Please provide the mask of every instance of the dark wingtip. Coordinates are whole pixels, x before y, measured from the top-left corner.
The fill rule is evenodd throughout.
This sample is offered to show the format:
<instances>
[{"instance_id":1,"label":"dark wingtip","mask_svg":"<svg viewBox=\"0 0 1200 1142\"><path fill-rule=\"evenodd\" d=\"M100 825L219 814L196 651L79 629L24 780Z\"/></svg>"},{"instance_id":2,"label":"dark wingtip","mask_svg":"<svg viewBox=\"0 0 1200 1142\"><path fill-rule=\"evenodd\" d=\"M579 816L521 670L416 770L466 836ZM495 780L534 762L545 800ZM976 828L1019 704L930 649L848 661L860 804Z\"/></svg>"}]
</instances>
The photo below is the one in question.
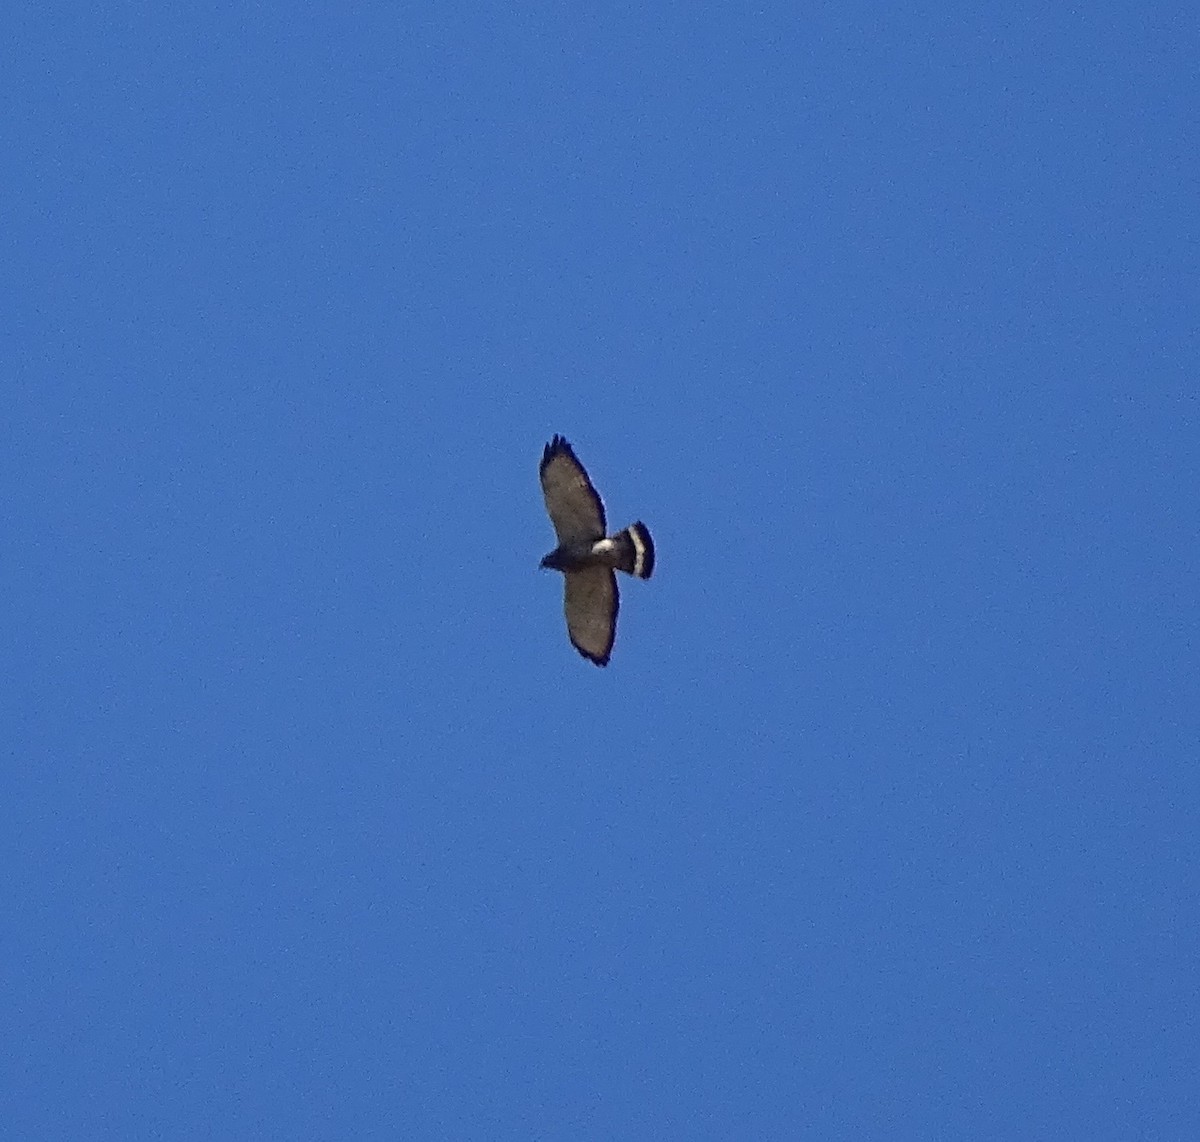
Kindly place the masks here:
<instances>
[{"instance_id":1,"label":"dark wingtip","mask_svg":"<svg viewBox=\"0 0 1200 1142\"><path fill-rule=\"evenodd\" d=\"M542 470L556 455L565 454L575 459L573 451L568 441L561 435L555 434L550 442L545 446L540 466Z\"/></svg>"}]
</instances>

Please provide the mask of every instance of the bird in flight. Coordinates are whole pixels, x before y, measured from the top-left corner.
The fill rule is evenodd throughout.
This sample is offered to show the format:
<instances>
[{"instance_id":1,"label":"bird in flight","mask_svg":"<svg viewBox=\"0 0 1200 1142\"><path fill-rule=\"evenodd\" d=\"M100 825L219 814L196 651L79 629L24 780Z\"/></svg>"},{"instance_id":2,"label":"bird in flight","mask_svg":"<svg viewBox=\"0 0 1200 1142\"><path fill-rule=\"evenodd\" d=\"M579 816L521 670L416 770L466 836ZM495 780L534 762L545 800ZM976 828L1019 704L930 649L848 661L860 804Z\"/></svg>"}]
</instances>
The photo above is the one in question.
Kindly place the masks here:
<instances>
[{"instance_id":1,"label":"bird in flight","mask_svg":"<svg viewBox=\"0 0 1200 1142\"><path fill-rule=\"evenodd\" d=\"M557 434L545 448L540 467L540 477L546 505L559 545L541 560L541 567L561 571L565 577L564 607L569 639L582 655L600 667L608 664L615 637L619 600L615 569L648 580L654 568L655 548L648 529L639 520L612 537L606 535L605 511L600 497L569 443Z\"/></svg>"}]
</instances>

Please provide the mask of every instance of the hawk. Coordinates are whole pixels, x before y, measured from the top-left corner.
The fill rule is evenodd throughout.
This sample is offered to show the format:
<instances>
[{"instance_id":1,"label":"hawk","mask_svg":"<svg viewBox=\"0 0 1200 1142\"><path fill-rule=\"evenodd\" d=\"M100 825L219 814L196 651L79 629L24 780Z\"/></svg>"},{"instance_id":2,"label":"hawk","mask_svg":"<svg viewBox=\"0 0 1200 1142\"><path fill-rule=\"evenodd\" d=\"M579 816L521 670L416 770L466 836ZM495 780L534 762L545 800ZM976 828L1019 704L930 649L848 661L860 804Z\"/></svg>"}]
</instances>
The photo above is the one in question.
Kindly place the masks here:
<instances>
[{"instance_id":1,"label":"hawk","mask_svg":"<svg viewBox=\"0 0 1200 1142\"><path fill-rule=\"evenodd\" d=\"M654 568L655 552L650 534L644 523L636 522L614 536L607 537L603 502L567 440L557 434L545 448L539 471L546 505L559 545L541 561L541 567L562 571L565 578L564 610L570 641L581 654L600 667L608 664L613 645L619 604L619 592L614 569L648 580Z\"/></svg>"}]
</instances>

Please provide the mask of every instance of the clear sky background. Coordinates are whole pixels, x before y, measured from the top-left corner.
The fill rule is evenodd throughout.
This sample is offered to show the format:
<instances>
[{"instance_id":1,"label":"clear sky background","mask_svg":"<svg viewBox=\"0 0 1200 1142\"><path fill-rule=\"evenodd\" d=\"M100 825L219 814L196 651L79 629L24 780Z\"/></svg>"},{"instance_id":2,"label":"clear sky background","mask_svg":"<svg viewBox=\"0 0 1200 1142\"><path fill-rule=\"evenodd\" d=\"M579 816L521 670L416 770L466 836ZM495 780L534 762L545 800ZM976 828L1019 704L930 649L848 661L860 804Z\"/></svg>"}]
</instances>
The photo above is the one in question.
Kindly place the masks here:
<instances>
[{"instance_id":1,"label":"clear sky background","mask_svg":"<svg viewBox=\"0 0 1200 1142\"><path fill-rule=\"evenodd\" d=\"M0 193L3 780L0 789L0 1110L8 1137L38 1139L1180 1139L1200 1138L1200 687L1198 683L1200 26L1193 5L1148 3L628 5L453 3L313 5L36 4L6 8ZM569 437L603 493L614 526L644 518L659 547L654 580L626 581L613 663L599 671L567 643L536 466L553 433Z\"/></svg>"}]
</instances>

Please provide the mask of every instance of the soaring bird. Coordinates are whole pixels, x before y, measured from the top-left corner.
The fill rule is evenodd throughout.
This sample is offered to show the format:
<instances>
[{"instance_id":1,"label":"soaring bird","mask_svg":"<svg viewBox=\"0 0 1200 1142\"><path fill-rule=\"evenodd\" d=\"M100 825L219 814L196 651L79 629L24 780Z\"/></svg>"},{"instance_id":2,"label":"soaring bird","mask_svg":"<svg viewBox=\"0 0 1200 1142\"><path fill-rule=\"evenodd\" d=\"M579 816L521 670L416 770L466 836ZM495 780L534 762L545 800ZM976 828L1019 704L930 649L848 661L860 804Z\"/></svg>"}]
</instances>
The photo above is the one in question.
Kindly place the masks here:
<instances>
[{"instance_id":1,"label":"soaring bird","mask_svg":"<svg viewBox=\"0 0 1200 1142\"><path fill-rule=\"evenodd\" d=\"M654 568L655 548L648 528L640 520L613 536L607 536L604 508L600 497L569 443L557 434L545 447L539 471L546 505L559 545L541 560L541 567L561 571L565 578L564 607L569 639L581 654L600 667L608 664L614 642L620 595L614 570L649 580Z\"/></svg>"}]
</instances>

